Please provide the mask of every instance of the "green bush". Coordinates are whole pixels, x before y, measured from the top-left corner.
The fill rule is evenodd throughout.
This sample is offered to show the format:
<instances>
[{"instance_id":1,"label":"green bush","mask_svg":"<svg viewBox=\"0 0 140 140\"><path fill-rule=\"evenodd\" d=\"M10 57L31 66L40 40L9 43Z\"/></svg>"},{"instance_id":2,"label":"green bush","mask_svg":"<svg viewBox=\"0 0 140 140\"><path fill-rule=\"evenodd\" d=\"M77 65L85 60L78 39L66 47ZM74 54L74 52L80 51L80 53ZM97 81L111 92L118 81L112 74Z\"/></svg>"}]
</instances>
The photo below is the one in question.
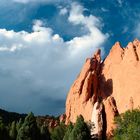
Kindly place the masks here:
<instances>
[{"instance_id":1,"label":"green bush","mask_svg":"<svg viewBox=\"0 0 140 140\"><path fill-rule=\"evenodd\" d=\"M131 111L130 110L119 116L115 118L115 122L117 126L117 127L114 132L114 138L112 139L117 140L140 140L140 109L136 109Z\"/></svg>"}]
</instances>

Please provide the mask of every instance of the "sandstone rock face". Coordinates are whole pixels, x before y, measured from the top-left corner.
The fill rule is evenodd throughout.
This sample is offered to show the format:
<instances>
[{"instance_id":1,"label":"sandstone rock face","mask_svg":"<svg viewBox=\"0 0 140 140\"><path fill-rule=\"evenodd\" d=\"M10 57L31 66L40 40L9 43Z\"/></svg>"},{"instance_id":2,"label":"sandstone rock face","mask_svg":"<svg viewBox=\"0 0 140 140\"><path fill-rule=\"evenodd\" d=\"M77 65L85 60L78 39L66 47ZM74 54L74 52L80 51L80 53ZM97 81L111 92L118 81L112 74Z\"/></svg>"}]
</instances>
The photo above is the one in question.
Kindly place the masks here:
<instances>
[{"instance_id":1,"label":"sandstone rock face","mask_svg":"<svg viewBox=\"0 0 140 140\"><path fill-rule=\"evenodd\" d=\"M118 115L118 111L116 105L115 99L111 96L107 97L109 98L103 100L105 115L105 119L106 119L104 123L107 123L105 124L106 126L106 132L108 136L111 136L112 135L112 131L115 127L113 120L114 122L114 117Z\"/></svg>"},{"instance_id":2,"label":"sandstone rock face","mask_svg":"<svg viewBox=\"0 0 140 140\"><path fill-rule=\"evenodd\" d=\"M99 134L101 130L100 128L102 123L106 126L103 128L107 134L111 134L111 130L115 127L113 123L113 119L118 113L122 113L129 109L137 108L140 104L140 60L139 62L140 56L140 41L136 39L128 44L126 48L122 48L119 42L115 43L111 50L109 54L103 62L101 62L100 51L99 49L92 58L88 58L85 63L80 74L72 86L68 94L66 102L66 124L70 121L74 123L76 120L77 116L81 114L84 117L85 121L94 121L96 124L96 131L97 129ZM100 109L95 109L98 102L103 103L103 109L100 105Z\"/></svg>"},{"instance_id":3,"label":"sandstone rock face","mask_svg":"<svg viewBox=\"0 0 140 140\"><path fill-rule=\"evenodd\" d=\"M60 115L59 119L60 123L63 122L65 123L66 117L66 116L67 115L63 114L61 115Z\"/></svg>"},{"instance_id":4,"label":"sandstone rock face","mask_svg":"<svg viewBox=\"0 0 140 140\"><path fill-rule=\"evenodd\" d=\"M91 117L91 121L94 125L94 129L91 131L91 135L96 135L97 134L100 138L102 136L103 126L103 117L102 113L103 109L103 104L98 102L96 102L93 107L92 116Z\"/></svg>"},{"instance_id":5,"label":"sandstone rock face","mask_svg":"<svg viewBox=\"0 0 140 140\"><path fill-rule=\"evenodd\" d=\"M98 74L100 66L100 50L98 50L96 54L92 57L94 58L88 58L86 61L84 66L83 67L81 72L76 80L72 86L67 97L66 104L66 123L70 122L68 121L75 122L76 120L78 115L79 116L81 113L85 120L91 120L91 117L94 103L96 99L98 86Z\"/></svg>"}]
</instances>

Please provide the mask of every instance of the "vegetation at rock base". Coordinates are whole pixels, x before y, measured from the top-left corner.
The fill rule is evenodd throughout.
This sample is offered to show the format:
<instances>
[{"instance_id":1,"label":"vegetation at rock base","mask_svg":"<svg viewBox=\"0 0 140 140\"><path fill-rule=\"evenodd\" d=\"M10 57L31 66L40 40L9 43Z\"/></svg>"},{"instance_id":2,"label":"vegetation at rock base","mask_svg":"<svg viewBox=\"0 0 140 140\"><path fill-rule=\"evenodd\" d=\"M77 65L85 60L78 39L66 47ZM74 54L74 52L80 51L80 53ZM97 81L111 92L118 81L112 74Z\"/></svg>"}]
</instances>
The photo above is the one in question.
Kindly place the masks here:
<instances>
[{"instance_id":1,"label":"vegetation at rock base","mask_svg":"<svg viewBox=\"0 0 140 140\"><path fill-rule=\"evenodd\" d=\"M77 120L75 124L73 125L72 123L68 123L70 124L66 127L63 123L61 124L59 125L61 126L56 127L51 134L51 139L54 140L89 140L91 139L90 134L90 133L89 129L87 125L84 121L84 119L81 115L77 117Z\"/></svg>"},{"instance_id":2,"label":"vegetation at rock base","mask_svg":"<svg viewBox=\"0 0 140 140\"><path fill-rule=\"evenodd\" d=\"M2 117L0 117L0 140L90 140L90 133L89 129L82 116L77 117L77 120L75 124L69 123L70 124L66 126L64 123L65 122L58 122L58 117L54 118L54 117L52 118L47 116L45 121L45 117L35 117L33 113L31 112L25 117L21 117L21 119L17 117L14 118L13 116L7 119L3 113ZM54 119L56 123L57 122L55 126L49 126L46 122L48 123L50 118L51 122ZM9 119L12 118L12 121L8 119ZM5 122L5 117L6 119L6 121ZM16 115L16 114L17 113L13 114ZM11 116L11 114L8 115Z\"/></svg>"},{"instance_id":3,"label":"vegetation at rock base","mask_svg":"<svg viewBox=\"0 0 140 140\"><path fill-rule=\"evenodd\" d=\"M36 119L36 118L33 113L29 113L25 118L26 119L20 119L16 121L14 121L11 123L10 124L11 120L7 121L10 123L5 122L5 124L2 117L0 117L0 140L51 140L50 138L50 134L47 126L43 125L42 126L38 126Z\"/></svg>"},{"instance_id":4,"label":"vegetation at rock base","mask_svg":"<svg viewBox=\"0 0 140 140\"><path fill-rule=\"evenodd\" d=\"M39 129L37 126L36 119L37 118L35 118L33 113L29 113L27 117L25 118L24 122L21 127L18 131L17 138L17 140L38 140L39 138L39 132L40 134Z\"/></svg>"},{"instance_id":5,"label":"vegetation at rock base","mask_svg":"<svg viewBox=\"0 0 140 140\"><path fill-rule=\"evenodd\" d=\"M69 136L69 140L90 140L90 132L87 125L84 121L84 118L80 115L81 116L77 117L77 120L75 125L74 126L74 127Z\"/></svg>"},{"instance_id":6,"label":"vegetation at rock base","mask_svg":"<svg viewBox=\"0 0 140 140\"><path fill-rule=\"evenodd\" d=\"M54 140L63 140L64 134L65 136L66 128L66 127L64 123L61 123L59 126L55 127L53 131L51 133L51 139Z\"/></svg>"},{"instance_id":7,"label":"vegetation at rock base","mask_svg":"<svg viewBox=\"0 0 140 140\"><path fill-rule=\"evenodd\" d=\"M64 137L63 140L69 140L69 138L74 126L72 126L74 125L70 122L66 129L66 132Z\"/></svg>"},{"instance_id":8,"label":"vegetation at rock base","mask_svg":"<svg viewBox=\"0 0 140 140\"><path fill-rule=\"evenodd\" d=\"M97 139L97 137L95 138L91 138L90 134L89 127L84 121L84 119L81 115L77 117L76 123L74 124L70 123L66 126L63 121L58 123L58 118L57 116L56 121L58 124L54 127L47 125L46 124L41 118L40 122L39 120L31 111L24 119L22 118L17 120L12 117L13 121L4 119L0 115L0 140L92 140ZM139 140L140 136L140 109L134 109L136 110L127 111L119 116L115 118L116 128L114 131L114 136L110 139L115 140ZM47 122L48 124L48 120L47 118Z\"/></svg>"},{"instance_id":9,"label":"vegetation at rock base","mask_svg":"<svg viewBox=\"0 0 140 140\"><path fill-rule=\"evenodd\" d=\"M114 132L114 136L113 140L139 140L140 138L140 109L134 109L136 110L127 111L123 114L117 117L116 116L115 122L117 126L117 127Z\"/></svg>"}]
</instances>

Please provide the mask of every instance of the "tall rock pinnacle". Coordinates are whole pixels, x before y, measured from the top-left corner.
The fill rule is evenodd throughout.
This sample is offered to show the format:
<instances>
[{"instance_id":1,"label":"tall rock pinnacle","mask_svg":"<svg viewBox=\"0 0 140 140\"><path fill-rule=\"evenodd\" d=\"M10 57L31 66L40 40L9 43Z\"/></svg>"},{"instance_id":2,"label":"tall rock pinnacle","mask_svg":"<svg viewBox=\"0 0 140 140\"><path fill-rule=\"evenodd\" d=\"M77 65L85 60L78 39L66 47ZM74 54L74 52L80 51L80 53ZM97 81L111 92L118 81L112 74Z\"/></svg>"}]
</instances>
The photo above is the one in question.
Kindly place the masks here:
<instances>
[{"instance_id":1,"label":"tall rock pinnacle","mask_svg":"<svg viewBox=\"0 0 140 140\"><path fill-rule=\"evenodd\" d=\"M132 42L128 43L127 48L122 48L119 42L115 43L111 50L109 54L103 62L101 62L101 57L100 55L101 51L99 50L94 54L92 58L88 58L85 63L79 75L73 84L68 94L66 102L66 123L72 122L75 123L76 119L80 114L84 117L85 121L92 121L95 125L95 132L101 136L103 131L106 131L106 134L110 134L115 126L113 122L115 116L126 111L126 110L136 108L140 105L140 84L139 86L140 78L140 64L139 60L140 56L140 42L137 38Z\"/></svg>"}]
</instances>

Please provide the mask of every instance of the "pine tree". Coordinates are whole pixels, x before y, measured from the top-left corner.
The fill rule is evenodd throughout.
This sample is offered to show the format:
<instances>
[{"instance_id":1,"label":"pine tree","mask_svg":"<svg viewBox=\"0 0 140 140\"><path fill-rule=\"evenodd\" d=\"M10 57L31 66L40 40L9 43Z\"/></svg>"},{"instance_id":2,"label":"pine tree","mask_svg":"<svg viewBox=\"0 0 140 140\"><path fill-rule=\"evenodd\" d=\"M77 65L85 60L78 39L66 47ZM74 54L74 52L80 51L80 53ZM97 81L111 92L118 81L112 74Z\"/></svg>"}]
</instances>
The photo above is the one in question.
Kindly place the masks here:
<instances>
[{"instance_id":1,"label":"pine tree","mask_svg":"<svg viewBox=\"0 0 140 140\"><path fill-rule=\"evenodd\" d=\"M91 139L90 136L90 132L87 125L84 121L84 118L80 115L81 116L77 117L77 120L75 125L69 137L69 140L90 140Z\"/></svg>"},{"instance_id":2,"label":"pine tree","mask_svg":"<svg viewBox=\"0 0 140 140\"><path fill-rule=\"evenodd\" d=\"M71 140L69 138L71 133L73 129L73 125L70 121L70 123L67 127L65 135L63 139L64 140Z\"/></svg>"},{"instance_id":3,"label":"pine tree","mask_svg":"<svg viewBox=\"0 0 140 140\"><path fill-rule=\"evenodd\" d=\"M29 113L27 117L26 117L22 126L19 130L18 132L17 139L18 140L39 140L39 130L37 126L36 119L37 118L35 118L33 113Z\"/></svg>"},{"instance_id":4,"label":"pine tree","mask_svg":"<svg viewBox=\"0 0 140 140\"><path fill-rule=\"evenodd\" d=\"M64 134L65 136L66 127L64 123L61 123L59 126L55 127L51 134L51 139L54 140L63 140Z\"/></svg>"},{"instance_id":5,"label":"pine tree","mask_svg":"<svg viewBox=\"0 0 140 140\"><path fill-rule=\"evenodd\" d=\"M41 125L40 132L40 140L50 140L50 134L48 130L48 127L44 125L42 127Z\"/></svg>"},{"instance_id":6,"label":"pine tree","mask_svg":"<svg viewBox=\"0 0 140 140\"><path fill-rule=\"evenodd\" d=\"M112 139L117 140L139 140L140 138L140 109L134 109L136 110L127 111L123 114L121 114L121 116L116 117L115 122L117 126L116 130L114 132L114 138Z\"/></svg>"},{"instance_id":7,"label":"pine tree","mask_svg":"<svg viewBox=\"0 0 140 140\"><path fill-rule=\"evenodd\" d=\"M21 127L23 123L22 119L20 118L21 119L17 122L16 127L17 133Z\"/></svg>"},{"instance_id":8,"label":"pine tree","mask_svg":"<svg viewBox=\"0 0 140 140\"><path fill-rule=\"evenodd\" d=\"M7 129L4 123L3 124L3 120L1 116L0 119L0 140L9 140L8 130Z\"/></svg>"},{"instance_id":9,"label":"pine tree","mask_svg":"<svg viewBox=\"0 0 140 140\"><path fill-rule=\"evenodd\" d=\"M9 135L11 140L16 140L17 135L16 124L16 123L17 122L13 121L10 128Z\"/></svg>"}]
</instances>

